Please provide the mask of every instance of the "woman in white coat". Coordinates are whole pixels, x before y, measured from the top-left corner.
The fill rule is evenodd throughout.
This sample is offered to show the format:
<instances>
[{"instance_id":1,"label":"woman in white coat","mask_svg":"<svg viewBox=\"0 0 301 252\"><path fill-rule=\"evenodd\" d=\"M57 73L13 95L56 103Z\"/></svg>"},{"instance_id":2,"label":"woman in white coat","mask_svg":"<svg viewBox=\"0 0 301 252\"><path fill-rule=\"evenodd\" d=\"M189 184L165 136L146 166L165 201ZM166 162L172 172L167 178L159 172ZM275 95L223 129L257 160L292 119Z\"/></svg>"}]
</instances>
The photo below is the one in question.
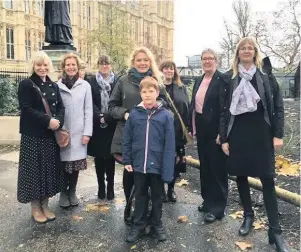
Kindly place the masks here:
<instances>
[{"instance_id":1,"label":"woman in white coat","mask_svg":"<svg viewBox=\"0 0 301 252\"><path fill-rule=\"evenodd\" d=\"M76 196L76 187L78 178L79 170L83 170L87 168L87 163L86 159L87 155L87 146L91 136L92 136L93 118L93 107L92 102L91 87L89 83L79 77L80 60L77 55L70 53L64 56L61 63L62 77L58 82L63 102L65 106L65 123L63 128L69 131L70 139L69 145L60 151L62 166L64 170L64 187L61 193L59 203L61 207L75 206L79 204L79 200Z\"/></svg>"}]
</instances>

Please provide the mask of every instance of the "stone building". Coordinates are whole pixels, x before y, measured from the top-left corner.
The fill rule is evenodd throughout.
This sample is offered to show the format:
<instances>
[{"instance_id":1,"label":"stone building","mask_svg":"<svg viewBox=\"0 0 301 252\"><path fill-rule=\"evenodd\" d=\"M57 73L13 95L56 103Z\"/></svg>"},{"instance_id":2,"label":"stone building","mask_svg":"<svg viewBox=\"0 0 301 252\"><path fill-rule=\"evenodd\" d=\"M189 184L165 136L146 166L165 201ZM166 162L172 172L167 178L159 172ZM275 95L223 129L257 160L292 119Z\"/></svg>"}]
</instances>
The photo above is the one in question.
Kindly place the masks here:
<instances>
[{"instance_id":1,"label":"stone building","mask_svg":"<svg viewBox=\"0 0 301 252\"><path fill-rule=\"evenodd\" d=\"M99 1L101 0L88 1L70 0L70 14L74 44L80 56L91 68L95 68L95 63L98 55L98 51L90 46L87 38L89 34L94 31L101 20L105 20L109 6L114 2L115 6L127 16L127 21L131 28L131 33L130 35L136 46L144 45L150 47L152 51L156 54L156 58L160 60L173 58L173 39L174 17L174 1L143 1L139 0ZM25 70L27 62L30 58L33 52L41 49L44 43L44 0L0 0L0 68L16 70Z\"/></svg>"}]
</instances>

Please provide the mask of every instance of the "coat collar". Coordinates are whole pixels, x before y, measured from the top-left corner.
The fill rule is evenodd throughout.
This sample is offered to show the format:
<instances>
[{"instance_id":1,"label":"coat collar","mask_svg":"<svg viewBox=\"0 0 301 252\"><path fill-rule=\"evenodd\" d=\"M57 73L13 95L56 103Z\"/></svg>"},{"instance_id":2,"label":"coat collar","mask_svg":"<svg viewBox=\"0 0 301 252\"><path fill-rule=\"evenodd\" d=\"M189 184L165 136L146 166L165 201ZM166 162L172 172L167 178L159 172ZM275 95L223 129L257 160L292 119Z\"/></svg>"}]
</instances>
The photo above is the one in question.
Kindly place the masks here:
<instances>
[{"instance_id":1,"label":"coat collar","mask_svg":"<svg viewBox=\"0 0 301 252\"><path fill-rule=\"evenodd\" d=\"M78 86L83 84L83 81L80 77L74 84L72 88L70 89L64 84L62 83L62 79L59 79L57 83L60 89L69 93L71 93L71 90Z\"/></svg>"}]
</instances>

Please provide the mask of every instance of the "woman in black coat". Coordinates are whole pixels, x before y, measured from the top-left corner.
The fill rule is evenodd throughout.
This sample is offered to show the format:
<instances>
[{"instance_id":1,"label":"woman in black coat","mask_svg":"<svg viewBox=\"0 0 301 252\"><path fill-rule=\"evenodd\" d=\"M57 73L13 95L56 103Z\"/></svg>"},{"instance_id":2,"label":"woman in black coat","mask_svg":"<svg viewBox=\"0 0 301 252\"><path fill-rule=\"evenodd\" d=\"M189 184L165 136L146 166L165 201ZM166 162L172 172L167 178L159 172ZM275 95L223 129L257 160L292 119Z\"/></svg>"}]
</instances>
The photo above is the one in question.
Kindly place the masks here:
<instances>
[{"instance_id":1,"label":"woman in black coat","mask_svg":"<svg viewBox=\"0 0 301 252\"><path fill-rule=\"evenodd\" d=\"M189 99L186 87L182 84L174 62L169 60L168 60L161 63L159 69L163 74L165 78L164 82L166 90L171 98L185 125L189 126L188 125L189 121ZM174 189L175 181L179 174L186 172L186 164L184 159L185 153L185 147L186 141L180 121L170 105L169 107L174 114L175 139L176 141L176 158L174 176L174 180L168 184L167 198L164 189L163 200L165 202L169 201L176 202L176 195ZM166 97L165 99L168 105L169 102Z\"/></svg>"},{"instance_id":2,"label":"woman in black coat","mask_svg":"<svg viewBox=\"0 0 301 252\"><path fill-rule=\"evenodd\" d=\"M220 99L221 103L220 126L220 139L224 153L228 156L227 161L228 174L237 176L237 184L239 193L244 210L244 220L239 230L239 235L246 235L250 232L254 219L254 212L252 208L249 185L247 180L248 176L260 178L263 188L263 195L269 222L269 230L268 234L270 243L275 243L278 251L284 252L288 251L284 243L281 233L281 228L279 222L277 201L274 184L275 168L274 150L283 146L284 110L282 97L275 77L266 75L262 73L261 64L261 60L258 46L254 40L246 37L240 40L237 45L232 70L225 74L221 79Z\"/></svg>"},{"instance_id":3,"label":"woman in black coat","mask_svg":"<svg viewBox=\"0 0 301 252\"><path fill-rule=\"evenodd\" d=\"M88 145L88 155L93 156L94 160L98 183L98 199L104 199L106 195L105 184L105 175L106 173L107 187L107 199L111 201L114 197L114 185L115 165L115 161L110 152L111 144L116 126L115 122L108 112L108 108L109 98L115 86L115 76L112 70L111 62L108 56L104 55L99 57L98 62L99 72L94 76L90 76L86 78L91 86L93 102L93 134Z\"/></svg>"},{"instance_id":4,"label":"woman in black coat","mask_svg":"<svg viewBox=\"0 0 301 252\"><path fill-rule=\"evenodd\" d=\"M109 113L117 122L116 129L113 138L111 148L111 152L113 155L120 156L122 152L122 146L123 134L125 123L129 115L129 113L135 105L138 105L141 101L139 86L141 80L147 76L152 76L159 80L160 74L152 52L147 48L141 47L134 50L131 56L131 67L127 74L119 78L114 89L109 102ZM134 178L133 174L124 169L123 178L124 193L127 201L128 202L134 182ZM124 218L127 223L130 221L130 209L124 213Z\"/></svg>"},{"instance_id":5,"label":"woman in black coat","mask_svg":"<svg viewBox=\"0 0 301 252\"><path fill-rule=\"evenodd\" d=\"M60 161L60 149L55 140L54 131L63 126L65 109L60 94L57 84L51 81L47 75L53 67L51 61L45 52L39 51L31 59L30 68L32 73L30 77L20 82L18 92L19 105L21 110L20 121L20 130L21 136L17 197L19 202L24 203L31 202L32 210L32 216L36 222L41 223L55 219L55 215L48 207L48 199L61 191L63 184L63 172ZM47 100L52 116L47 115L44 108L41 95Z\"/></svg>"},{"instance_id":6,"label":"woman in black coat","mask_svg":"<svg viewBox=\"0 0 301 252\"><path fill-rule=\"evenodd\" d=\"M222 219L224 216L224 211L226 206L228 191L228 185L227 172L225 168L225 156L220 147L218 132L219 128L219 113L220 109L219 104L219 92L220 88L219 81L221 74L220 72L216 70L217 64L217 54L211 49L207 49L202 52L201 57L204 74L196 80L193 90L190 111L190 115L193 134L196 134L200 167L201 194L203 199L203 204L197 208L198 210L205 213L205 221L212 223L217 219Z\"/></svg>"}]
</instances>

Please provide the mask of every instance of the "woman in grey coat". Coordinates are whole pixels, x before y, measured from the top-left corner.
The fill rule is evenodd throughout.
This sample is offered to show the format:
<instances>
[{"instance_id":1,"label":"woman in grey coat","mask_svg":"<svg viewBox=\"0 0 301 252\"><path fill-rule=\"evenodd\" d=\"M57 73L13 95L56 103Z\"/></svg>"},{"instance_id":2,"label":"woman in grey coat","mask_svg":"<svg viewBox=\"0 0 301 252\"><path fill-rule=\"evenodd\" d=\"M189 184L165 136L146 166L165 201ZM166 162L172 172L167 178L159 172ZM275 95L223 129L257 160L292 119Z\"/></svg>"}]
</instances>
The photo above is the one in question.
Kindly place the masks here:
<instances>
[{"instance_id":1,"label":"woman in grey coat","mask_svg":"<svg viewBox=\"0 0 301 252\"><path fill-rule=\"evenodd\" d=\"M64 186L60 198L59 203L61 207L77 206L79 202L75 192L78 178L79 170L83 170L87 168L87 163L86 159L87 155L87 146L91 136L92 136L93 118L93 110L91 88L90 84L86 81L80 78L79 77L79 73L80 59L74 54L70 53L65 55L61 63L61 69L63 70L62 77L58 82L63 102L65 106L65 123L63 128L69 131L70 139L69 145L60 151L62 166L64 170Z\"/></svg>"}]
</instances>

